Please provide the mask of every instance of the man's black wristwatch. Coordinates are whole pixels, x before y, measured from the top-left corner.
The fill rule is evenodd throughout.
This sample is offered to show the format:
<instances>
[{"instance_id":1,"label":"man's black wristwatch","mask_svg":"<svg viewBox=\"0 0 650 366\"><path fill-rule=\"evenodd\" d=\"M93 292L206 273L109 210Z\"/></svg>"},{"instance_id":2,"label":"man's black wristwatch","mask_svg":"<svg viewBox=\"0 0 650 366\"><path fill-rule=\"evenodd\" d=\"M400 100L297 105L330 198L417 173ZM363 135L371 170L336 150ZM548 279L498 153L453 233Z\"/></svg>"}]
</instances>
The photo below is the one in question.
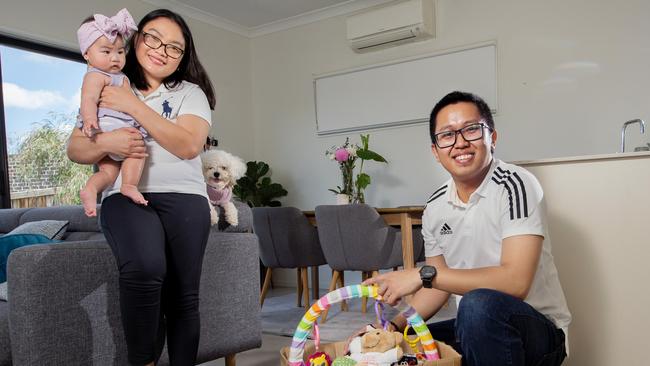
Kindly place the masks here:
<instances>
[{"instance_id":1,"label":"man's black wristwatch","mask_svg":"<svg viewBox=\"0 0 650 366\"><path fill-rule=\"evenodd\" d=\"M425 265L421 267L419 271L422 284L424 288L432 288L432 282L435 277L437 273L437 269L433 266Z\"/></svg>"}]
</instances>

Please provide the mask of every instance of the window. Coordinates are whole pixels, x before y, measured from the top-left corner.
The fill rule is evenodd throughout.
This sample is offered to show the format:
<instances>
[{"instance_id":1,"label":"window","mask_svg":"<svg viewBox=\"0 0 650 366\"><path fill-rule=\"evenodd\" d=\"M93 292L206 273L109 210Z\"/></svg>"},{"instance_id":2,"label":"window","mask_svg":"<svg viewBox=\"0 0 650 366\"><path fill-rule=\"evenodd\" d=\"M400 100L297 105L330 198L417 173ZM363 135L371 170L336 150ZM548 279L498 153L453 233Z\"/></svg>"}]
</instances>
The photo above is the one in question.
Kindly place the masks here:
<instances>
[{"instance_id":1,"label":"window","mask_svg":"<svg viewBox=\"0 0 650 366\"><path fill-rule=\"evenodd\" d=\"M65 143L74 125L79 106L79 97L82 80L86 67L83 58L77 53L0 35L0 79L2 87L0 91L0 195L2 207L37 207L79 203L78 191L92 172L92 167L75 164L68 160L65 151Z\"/></svg>"}]
</instances>

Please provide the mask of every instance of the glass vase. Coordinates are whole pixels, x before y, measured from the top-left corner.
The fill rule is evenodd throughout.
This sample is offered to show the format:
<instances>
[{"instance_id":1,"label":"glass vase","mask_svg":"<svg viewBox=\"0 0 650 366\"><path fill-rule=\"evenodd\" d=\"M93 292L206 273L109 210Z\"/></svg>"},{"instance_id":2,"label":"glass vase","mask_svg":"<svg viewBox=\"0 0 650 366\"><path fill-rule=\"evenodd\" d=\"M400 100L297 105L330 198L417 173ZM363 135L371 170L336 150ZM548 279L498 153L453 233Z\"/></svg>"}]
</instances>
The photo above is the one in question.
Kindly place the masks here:
<instances>
[{"instance_id":1,"label":"glass vase","mask_svg":"<svg viewBox=\"0 0 650 366\"><path fill-rule=\"evenodd\" d=\"M356 190L352 198L351 203L358 204L364 204L365 202L365 198L363 190Z\"/></svg>"}]
</instances>

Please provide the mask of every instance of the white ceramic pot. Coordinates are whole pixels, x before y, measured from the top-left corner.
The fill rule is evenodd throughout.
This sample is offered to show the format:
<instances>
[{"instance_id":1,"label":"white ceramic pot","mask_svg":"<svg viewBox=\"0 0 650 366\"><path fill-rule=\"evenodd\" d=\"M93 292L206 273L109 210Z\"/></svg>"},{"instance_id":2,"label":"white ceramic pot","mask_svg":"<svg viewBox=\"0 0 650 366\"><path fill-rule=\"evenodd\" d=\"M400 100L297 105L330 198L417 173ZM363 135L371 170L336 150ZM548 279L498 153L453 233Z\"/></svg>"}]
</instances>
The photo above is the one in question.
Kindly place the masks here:
<instances>
[{"instance_id":1,"label":"white ceramic pot","mask_svg":"<svg viewBox=\"0 0 650 366\"><path fill-rule=\"evenodd\" d=\"M337 194L336 197L336 204L339 205L349 204L350 202L350 196L346 194Z\"/></svg>"}]
</instances>

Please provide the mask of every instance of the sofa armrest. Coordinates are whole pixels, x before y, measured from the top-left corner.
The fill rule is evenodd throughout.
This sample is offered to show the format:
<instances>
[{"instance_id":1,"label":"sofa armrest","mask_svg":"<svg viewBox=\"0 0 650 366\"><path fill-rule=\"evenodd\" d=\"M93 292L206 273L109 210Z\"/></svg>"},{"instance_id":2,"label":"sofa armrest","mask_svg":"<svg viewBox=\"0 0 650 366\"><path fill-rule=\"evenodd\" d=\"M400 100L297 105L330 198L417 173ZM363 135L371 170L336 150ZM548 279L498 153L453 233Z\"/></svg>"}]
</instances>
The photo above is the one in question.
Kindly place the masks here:
<instances>
[{"instance_id":1,"label":"sofa armrest","mask_svg":"<svg viewBox=\"0 0 650 366\"><path fill-rule=\"evenodd\" d=\"M105 240L26 246L13 251L8 260L9 322L13 363L17 365L66 364L127 364L126 351L118 303L118 276L114 258Z\"/></svg>"},{"instance_id":2,"label":"sofa armrest","mask_svg":"<svg viewBox=\"0 0 650 366\"><path fill-rule=\"evenodd\" d=\"M226 222L224 214L224 210L218 206L216 208L219 214L219 222L217 226L219 231L230 232L253 232L252 225L252 210L247 204L236 198L232 201L238 211L238 226L232 226Z\"/></svg>"},{"instance_id":3,"label":"sofa armrest","mask_svg":"<svg viewBox=\"0 0 650 366\"><path fill-rule=\"evenodd\" d=\"M99 240L28 246L13 250L8 261L9 322L13 363L17 365L67 364L104 364L127 365L126 350L120 315L118 273L114 258L105 240ZM201 337L197 361L204 362L261 346L259 291L258 243L255 234L218 232L214 227L210 233L203 262L200 295ZM165 353L159 364L166 365Z\"/></svg>"},{"instance_id":4,"label":"sofa armrest","mask_svg":"<svg viewBox=\"0 0 650 366\"><path fill-rule=\"evenodd\" d=\"M197 361L204 362L261 346L261 316L259 302L259 257L257 236L249 233L231 233L219 232L213 229L210 235L205 254L200 292L201 330L200 346Z\"/></svg>"}]
</instances>

